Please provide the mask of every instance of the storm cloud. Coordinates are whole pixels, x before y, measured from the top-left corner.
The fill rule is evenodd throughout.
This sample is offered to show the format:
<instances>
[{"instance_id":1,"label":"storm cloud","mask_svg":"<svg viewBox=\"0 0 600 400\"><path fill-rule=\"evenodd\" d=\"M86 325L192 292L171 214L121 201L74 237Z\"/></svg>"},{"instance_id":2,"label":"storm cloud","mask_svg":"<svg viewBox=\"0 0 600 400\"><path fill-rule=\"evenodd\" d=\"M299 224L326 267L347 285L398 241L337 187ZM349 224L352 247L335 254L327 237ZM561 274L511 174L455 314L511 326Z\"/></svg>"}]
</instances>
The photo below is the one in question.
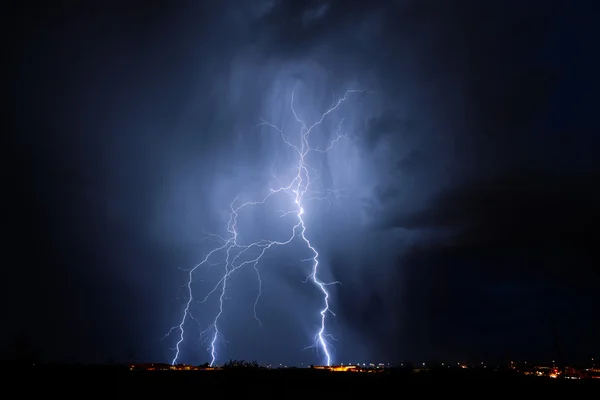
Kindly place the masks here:
<instances>
[{"instance_id":1,"label":"storm cloud","mask_svg":"<svg viewBox=\"0 0 600 400\"><path fill-rule=\"evenodd\" d=\"M33 295L24 303L40 317L33 320L14 310L9 313L15 326L24 325L48 350L49 357L75 359L123 358L129 348L135 348L142 358L170 361L172 340L159 340L181 316L186 274L214 245L205 233L225 234L230 202L237 196L244 201L258 199L280 179L289 179L291 159L277 132L259 124L266 121L296 132L289 102L293 89L301 117L313 121L348 89L358 89L318 134L331 136L341 117L346 138L327 155L316 159L324 188L340 191L329 203L311 203L308 232L320 253L324 278L343 282L332 288L336 360L397 362L403 359L503 357L506 352L524 350L520 335L508 347L493 351L508 326L542 313L529 299L561 287L581 287L581 279L565 279L574 264L590 283L598 278L588 267L598 257L588 250L598 237L586 232L597 223L597 175L580 172L594 161L575 133L567 139L552 111L564 91L565 68L554 56L560 15L569 10L547 2L407 1L298 1L181 2L138 9L115 4L12 10L15 68L10 87L15 98L13 155L8 164L14 194L5 207L26 204L25 210L9 217L11 226L31 225L31 234L13 237L14 243L33 242L40 251L24 255L11 280L22 283L34 265ZM223 357L298 364L315 362L315 354L301 349L311 342L320 299L314 290L301 283L307 272L300 249L277 249L264 261L261 329L251 316L256 284L251 272L241 272L223 326ZM189 326L184 361L198 363L208 359L195 327ZM248 237L261 235L265 218L260 210L245 216ZM199 275L198 292L203 294L218 281L216 268L208 267ZM196 303L200 325L206 327L216 308ZM548 327L542 322L521 327L523 337ZM58 313L77 332L51 324ZM484 305L504 317L488 322ZM47 287L48 279L58 280L57 289ZM24 298L22 291L11 291L9 297Z\"/></svg>"}]
</instances>

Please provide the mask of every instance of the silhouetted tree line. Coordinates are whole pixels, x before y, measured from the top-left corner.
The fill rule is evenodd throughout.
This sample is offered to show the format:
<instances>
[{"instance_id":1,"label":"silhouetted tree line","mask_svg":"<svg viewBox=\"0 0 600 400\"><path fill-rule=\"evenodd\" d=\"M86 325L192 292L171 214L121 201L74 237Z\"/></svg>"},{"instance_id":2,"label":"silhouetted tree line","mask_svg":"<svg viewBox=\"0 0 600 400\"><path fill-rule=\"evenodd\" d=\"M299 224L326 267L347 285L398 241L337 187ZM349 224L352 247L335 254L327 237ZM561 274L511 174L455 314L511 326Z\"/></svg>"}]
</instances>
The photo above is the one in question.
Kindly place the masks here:
<instances>
[{"instance_id":1,"label":"silhouetted tree line","mask_svg":"<svg viewBox=\"0 0 600 400\"><path fill-rule=\"evenodd\" d=\"M251 362L243 360L230 360L224 364L222 368L225 369L231 369L250 368L260 368L259 364L255 361L251 361Z\"/></svg>"},{"instance_id":2,"label":"silhouetted tree line","mask_svg":"<svg viewBox=\"0 0 600 400\"><path fill-rule=\"evenodd\" d=\"M33 343L29 337L25 332L20 332L9 340L5 349L5 353L4 358L11 363L19 365L28 366L41 362L41 352Z\"/></svg>"}]
</instances>

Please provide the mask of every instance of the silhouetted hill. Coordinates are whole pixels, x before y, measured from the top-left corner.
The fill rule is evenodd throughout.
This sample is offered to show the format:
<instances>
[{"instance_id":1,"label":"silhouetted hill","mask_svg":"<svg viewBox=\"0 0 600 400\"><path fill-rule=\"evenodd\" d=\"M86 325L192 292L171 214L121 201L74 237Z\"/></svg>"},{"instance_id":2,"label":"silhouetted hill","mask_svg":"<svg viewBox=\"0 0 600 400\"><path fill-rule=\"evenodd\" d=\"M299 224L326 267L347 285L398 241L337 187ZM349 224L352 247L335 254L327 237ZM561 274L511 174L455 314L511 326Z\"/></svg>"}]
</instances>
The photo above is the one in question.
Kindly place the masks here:
<instances>
[{"instance_id":1,"label":"silhouetted hill","mask_svg":"<svg viewBox=\"0 0 600 400\"><path fill-rule=\"evenodd\" d=\"M130 371L128 366L118 365L75 366L44 365L26 368L11 368L4 371L3 375L20 375L19 380L6 380L26 385L26 382L49 381L59 390L76 390L73 385L75 381L79 388L96 388L100 390L126 390L123 388L135 388L141 392L151 393L155 388L169 387L187 391L217 385L224 390L232 390L254 388L258 390L285 391L304 393L325 388L341 390L367 387L381 389L416 384L434 388L440 387L473 390L500 390L512 387L535 386L537 390L558 388L572 390L589 390L589 386L600 389L600 380L576 380L556 379L518 375L510 371L496 372L488 370L445 370L418 372L407 370L388 370L376 373L335 372L306 369L236 369L212 371Z\"/></svg>"}]
</instances>

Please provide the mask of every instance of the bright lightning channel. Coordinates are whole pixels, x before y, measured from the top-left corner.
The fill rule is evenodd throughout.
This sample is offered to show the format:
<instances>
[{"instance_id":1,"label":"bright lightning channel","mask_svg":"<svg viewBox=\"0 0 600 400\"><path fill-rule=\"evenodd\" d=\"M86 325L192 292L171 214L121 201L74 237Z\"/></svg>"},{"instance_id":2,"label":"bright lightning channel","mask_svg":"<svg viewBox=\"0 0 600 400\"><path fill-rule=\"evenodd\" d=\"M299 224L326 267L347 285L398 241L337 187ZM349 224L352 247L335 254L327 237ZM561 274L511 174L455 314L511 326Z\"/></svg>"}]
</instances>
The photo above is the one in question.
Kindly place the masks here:
<instances>
[{"instance_id":1,"label":"bright lightning channel","mask_svg":"<svg viewBox=\"0 0 600 400\"><path fill-rule=\"evenodd\" d=\"M314 337L314 344L310 346L322 351L324 355L324 361L327 366L332 364L332 346L327 339L334 339L326 330L327 314L335 315L330 308L330 295L326 287L340 282L323 282L319 277L319 253L306 235L306 224L304 218L304 203L309 200L328 200L327 194L312 189L312 185L318 178L311 180L310 167L305 160L311 152L326 153L334 147L337 142L346 136L341 134L343 119L340 120L335 138L323 149L311 147L309 140L312 131L345 102L351 94L364 92L364 90L347 90L344 96L334 101L327 111L323 113L315 123L308 125L296 112L294 100L295 90L291 94L290 108L295 120L300 126L299 145L294 144L287 138L283 129L263 120L258 126L267 126L279 133L284 143L295 151L297 155L296 173L288 184L275 189L271 189L267 195L259 201L247 202L237 205L237 196L230 205L230 213L227 226L228 237L224 238L217 235L210 235L221 243L205 255L204 259L188 271L188 278L185 287L187 291L187 299L180 322L169 330L163 339L177 331L178 336L171 365L177 364L185 334L184 326L189 319L199 323L190 312L195 303L192 287L195 272L202 266L224 264L224 271L220 279L199 303L204 303L217 292L219 300L218 311L212 323L200 333L201 337L210 337L210 344L207 350L211 356L210 366L214 365L217 359L217 343L221 335L218 327L220 319L224 311L224 303L226 299L229 280L234 272L245 266L251 266L256 273L258 285L258 293L254 303L254 318L261 324L256 311L262 291L262 281L257 265L268 250L276 246L282 246L299 239L313 255L308 260L312 262L311 271L305 281L311 280L323 295L323 307L320 311L320 326ZM294 214L296 221L287 240L280 241L263 239L252 243L239 243L238 238L237 218L240 212L246 208L265 204L272 196L283 193L290 194L294 199L293 211L280 211L282 217ZM258 255L244 259L251 250L256 251ZM218 264L210 261L218 255L221 255Z\"/></svg>"}]
</instances>

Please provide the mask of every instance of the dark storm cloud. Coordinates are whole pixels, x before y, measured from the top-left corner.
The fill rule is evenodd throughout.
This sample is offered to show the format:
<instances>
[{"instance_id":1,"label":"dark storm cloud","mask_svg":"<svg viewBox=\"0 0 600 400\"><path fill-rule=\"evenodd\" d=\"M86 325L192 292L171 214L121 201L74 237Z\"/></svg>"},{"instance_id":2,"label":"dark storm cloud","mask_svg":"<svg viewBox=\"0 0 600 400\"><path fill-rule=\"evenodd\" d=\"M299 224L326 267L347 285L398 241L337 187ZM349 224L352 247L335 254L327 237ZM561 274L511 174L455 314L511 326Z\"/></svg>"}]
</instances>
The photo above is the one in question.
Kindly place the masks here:
<instances>
[{"instance_id":1,"label":"dark storm cloud","mask_svg":"<svg viewBox=\"0 0 600 400\"><path fill-rule=\"evenodd\" d=\"M478 273L494 276L496 280L512 282L514 295L535 280L532 275L554 275L539 281L554 284L560 279L559 263L544 251L559 246L561 257L582 265L582 273L589 274L589 246L595 239L585 235L585 212L595 212L594 200L578 203L586 190L595 191L592 178L581 178L571 168L555 138L563 134L547 126L548 107L560 93L557 82L568 74L556 63L552 51L560 25L557 17L566 11L546 2L396 2L328 2L300 3L292 8L279 3L261 20L256 31L268 57L299 58L313 57L348 80L360 75L371 78L383 100L378 115L366 119L361 138L368 163L372 166L374 188L364 200L370 226L402 228L401 232L384 239L413 245L397 245L397 263L357 256L344 262L331 260L341 276L351 263L362 264L358 288L352 295L339 294L355 314L342 313L352 327L363 331L365 341L380 337L389 351L395 331L410 343L423 333L417 322L435 318L419 305L442 290L433 282L446 280L446 294L433 302L448 305L436 315L446 314L447 324L430 323L429 332L439 328L441 337L472 301L497 298L480 288L471 300L461 300L459 278L476 282ZM398 294L396 280L388 290L370 284L377 275L395 277L405 282L406 295ZM466 272L454 260L455 253L476 261ZM445 343L427 354L443 353L446 348L460 349L461 345ZM517 301L505 318L524 312ZM397 309L398 302L405 311L386 316L385 307ZM482 335L475 328L451 336ZM562 167L570 170L563 175L555 172ZM498 286L488 279L481 285ZM477 317L465 311L465 320ZM403 326L416 323L413 332ZM427 343L443 340L432 336ZM508 265L487 259L503 259ZM532 164L540 172L530 173ZM360 317L362 308L369 319Z\"/></svg>"},{"instance_id":2,"label":"dark storm cloud","mask_svg":"<svg viewBox=\"0 0 600 400\"><path fill-rule=\"evenodd\" d=\"M61 309L80 325L67 335L54 328L55 347L75 358L86 352L86 340L104 344L89 358L120 355L136 341L149 359L169 359L171 343L157 341L178 317L183 299L174 300L185 273L209 249L204 232L222 233L229 203L237 195L253 200L270 185L273 171L285 175L286 158L274 133L255 126L261 119L290 126L289 99L293 86L298 89L298 105L310 120L348 87L368 89L344 108L350 139L320 162L324 185L347 190L328 211L314 216L310 231L322 256L323 273L344 283L333 290L338 358L398 358L464 357L500 340L507 325L527 322L543 307L530 300L569 282L558 260L567 258L571 264L585 264L595 256L586 249L598 237L582 233L597 217L593 210L599 196L592 178L577 177L576 166L592 163L591 151L577 158L582 141L557 131L547 107L560 102L563 74L553 53L559 10L554 3L538 1L505 2L377 1L331 1L198 2L131 10L113 5L17 12L21 26L33 18L36 28L20 29L14 86L18 137L14 165L24 165L23 159L34 158L25 171L35 182L14 178L17 197L30 199L28 223L40 230L34 241L52 244L30 263L43 264L54 258L53 267L41 269L35 304L57 295L43 290L46 276L71 277L61 304L44 305L42 315ZM274 331L254 333L255 324L240 294L239 311L225 320L230 357L312 359L310 355L295 356L313 331L308 311L318 306L305 287L294 286L303 271L291 261L295 253L275 252L265 265L264 323ZM192 340L186 351L193 362L206 360L205 348ZM252 297L256 289L252 275L238 279L240 293ZM250 227L264 223L264 214L247 215ZM103 342L98 326L118 339ZM542 327L542 322L521 329L526 334ZM88 309L101 319L90 323ZM30 198L31 187L43 200ZM490 336L490 344L472 339ZM204 288L212 283L209 269ZM248 234L263 233L249 227ZM519 349L519 336L511 339ZM277 323L287 317L289 325ZM562 251L545 253L551 247Z\"/></svg>"},{"instance_id":3,"label":"dark storm cloud","mask_svg":"<svg viewBox=\"0 0 600 400\"><path fill-rule=\"evenodd\" d=\"M186 41L173 41L173 37L203 31L196 25L177 25L181 10L150 6L136 12L110 2L94 6L64 5L50 8L37 4L7 8L7 28L11 42L5 49L14 69L8 86L15 103L11 121L15 134L8 139L10 157L5 161L13 183L13 196L3 200L15 213L8 223L18 234L12 236L14 253L21 260L13 269L11 282L30 282L7 292L10 300L22 299L23 306L9 311L9 325L23 328L42 346L47 359L97 361L125 357L129 347L145 350L143 357L156 358L157 335L146 335L143 331L163 329L164 324L141 310L154 309L158 314L173 294L162 296L168 289L159 285L173 265L188 265L190 260L177 249L157 249L149 230L156 192L166 191L164 165L170 150L177 148L180 156L184 156L178 143L186 137L169 135L180 111L188 102L187 80L181 77L195 72L200 56L186 55ZM205 62L205 72L215 66ZM24 252L20 247L29 247L31 251Z\"/></svg>"},{"instance_id":4,"label":"dark storm cloud","mask_svg":"<svg viewBox=\"0 0 600 400\"><path fill-rule=\"evenodd\" d=\"M398 299L400 304L412 304L403 322L413 329L412 336L421 338L413 344L433 357L438 352L462 350L472 358L499 357L489 349L496 346L499 352L527 357L540 357L554 351L554 343L544 332L557 331L564 349L572 355L582 356L580 348L593 349L597 320L590 315L594 289L600 278L597 268L598 256L595 246L599 238L593 227L599 223L598 204L600 193L597 174L584 176L557 176L524 170L519 170L485 181L473 182L451 189L436 198L421 211L389 221L393 226L411 230L441 230L449 232L440 239L428 237L413 246L398 262L405 269L404 280L405 295ZM569 307L557 300L564 296L569 298ZM436 344L436 350L428 348L432 342ZM576 337L580 345L572 345Z\"/></svg>"},{"instance_id":5,"label":"dark storm cloud","mask_svg":"<svg viewBox=\"0 0 600 400\"><path fill-rule=\"evenodd\" d=\"M583 305L576 312L553 304L553 298L567 293L573 304L591 304L593 290L600 277L597 270L598 256L594 249L599 237L593 228L599 223L598 204L600 193L597 174L581 176L555 175L524 169L508 171L504 175L455 187L437 197L420 212L398 217L390 222L393 226L412 230L437 229L452 232L441 240L429 239L418 244L400 262L409 268L405 284L409 298L421 304L406 321L421 329L421 334L427 336L449 331L451 326L468 326L491 341L499 341L503 334L511 337L512 348L505 351L522 352L525 345L517 342L528 331L537 338L541 332L553 329L550 321L586 333L579 336L584 345L593 348L594 322L585 317L587 310ZM531 357L551 350L552 343L540 336L541 345L527 345ZM569 329L561 329L562 338L570 341L572 334ZM461 332L442 335L447 339L460 340ZM518 333L511 333L511 326L519 326ZM436 283L426 281L434 274ZM471 326L477 321L484 326Z\"/></svg>"},{"instance_id":6,"label":"dark storm cloud","mask_svg":"<svg viewBox=\"0 0 600 400\"><path fill-rule=\"evenodd\" d=\"M600 193L597 174L583 176L555 175L520 168L486 180L473 181L453 188L440 194L421 210L407 215L400 215L388 221L391 227L413 230L424 229L448 229L452 234L440 243L432 242L429 246L445 246L456 251L490 252L499 253L507 251L574 253L589 261L563 265L561 270L553 271L554 266L533 263L521 274L552 274L551 281L567 283L574 276L576 283L586 285L594 281L579 279L581 274L593 274L595 270L589 269L590 264L597 255L591 250L598 239L598 235L592 227L599 223L598 204ZM523 265L508 266L502 271L508 275L518 272L512 268L520 269Z\"/></svg>"}]
</instances>

